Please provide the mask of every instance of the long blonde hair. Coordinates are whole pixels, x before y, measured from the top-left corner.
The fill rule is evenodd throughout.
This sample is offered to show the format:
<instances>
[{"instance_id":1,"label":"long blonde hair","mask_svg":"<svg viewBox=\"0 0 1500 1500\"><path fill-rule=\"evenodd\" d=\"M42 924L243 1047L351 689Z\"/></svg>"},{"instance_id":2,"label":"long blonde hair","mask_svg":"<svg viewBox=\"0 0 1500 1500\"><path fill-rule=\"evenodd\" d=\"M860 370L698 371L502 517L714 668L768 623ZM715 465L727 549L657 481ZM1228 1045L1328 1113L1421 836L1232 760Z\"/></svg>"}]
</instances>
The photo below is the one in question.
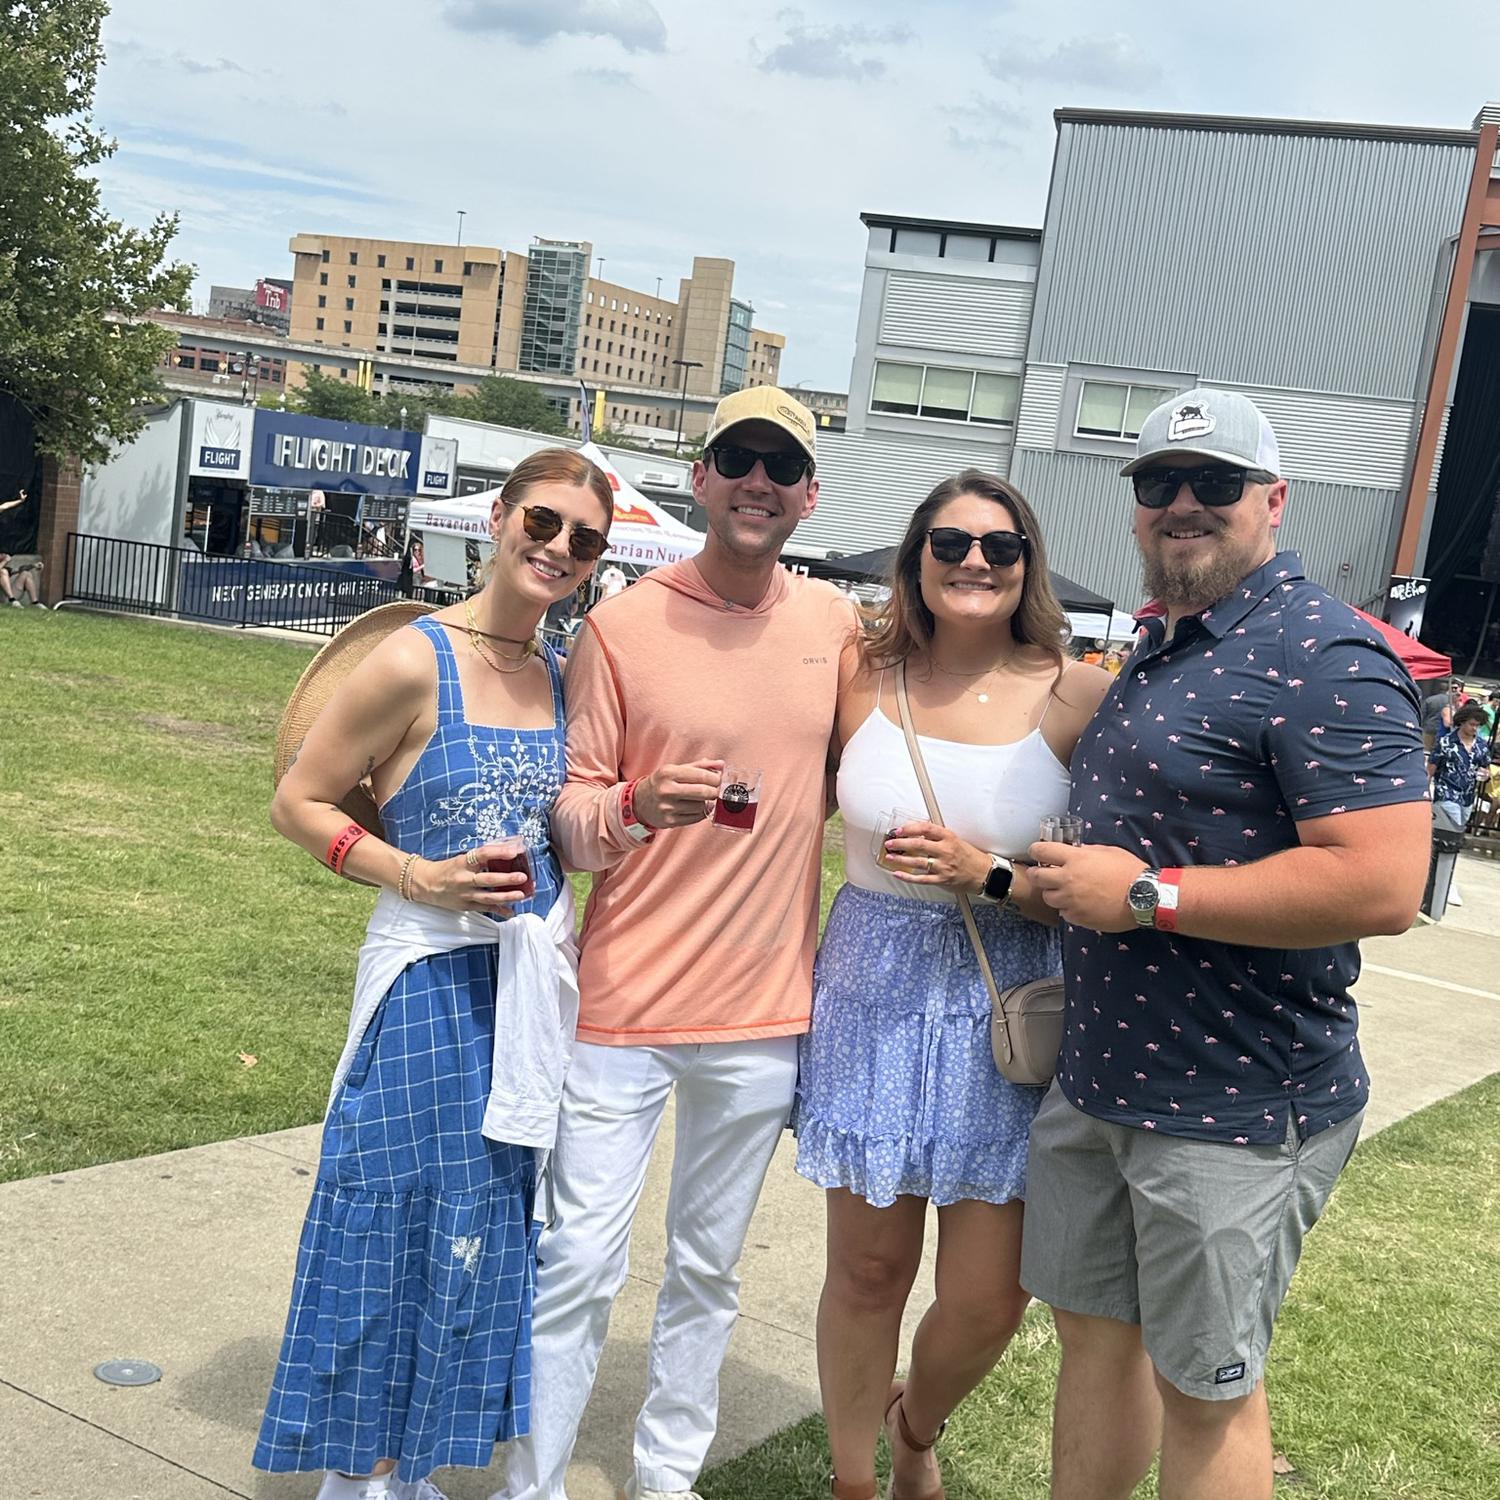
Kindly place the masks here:
<instances>
[{"instance_id":1,"label":"long blonde hair","mask_svg":"<svg viewBox=\"0 0 1500 1500\"><path fill-rule=\"evenodd\" d=\"M1000 504L1010 511L1028 543L1020 601L1010 620L1011 635L1019 644L1039 647L1055 656L1060 671L1070 631L1069 623L1052 587L1039 520L1022 494L1005 480L977 469L967 469L940 482L918 506L895 553L888 579L889 599L866 616L865 658L877 667L890 667L931 649L935 620L922 597L920 579L921 557L934 516L951 501L968 493Z\"/></svg>"}]
</instances>

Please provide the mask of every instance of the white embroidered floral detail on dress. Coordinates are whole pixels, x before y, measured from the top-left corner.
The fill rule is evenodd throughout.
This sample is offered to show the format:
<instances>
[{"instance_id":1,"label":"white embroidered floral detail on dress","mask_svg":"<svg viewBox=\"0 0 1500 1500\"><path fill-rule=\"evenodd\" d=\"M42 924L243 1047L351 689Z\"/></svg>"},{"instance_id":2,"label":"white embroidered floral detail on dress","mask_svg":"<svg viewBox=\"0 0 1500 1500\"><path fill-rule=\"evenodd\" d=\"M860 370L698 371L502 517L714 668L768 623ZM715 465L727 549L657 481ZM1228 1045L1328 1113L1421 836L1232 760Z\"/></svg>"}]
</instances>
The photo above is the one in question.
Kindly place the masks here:
<instances>
[{"instance_id":1,"label":"white embroidered floral detail on dress","mask_svg":"<svg viewBox=\"0 0 1500 1500\"><path fill-rule=\"evenodd\" d=\"M459 847L474 847L518 833L532 850L545 848L550 840L547 813L566 779L563 758L555 742L537 745L516 736L507 743L482 741L471 734L469 745L475 764L474 778L457 788L451 795L436 800L428 822L435 827L461 826L475 830Z\"/></svg>"},{"instance_id":2,"label":"white embroidered floral detail on dress","mask_svg":"<svg viewBox=\"0 0 1500 1500\"><path fill-rule=\"evenodd\" d=\"M478 1263L482 1248L482 1240L480 1236L455 1236L451 1242L452 1258L461 1262L466 1273L472 1276Z\"/></svg>"}]
</instances>

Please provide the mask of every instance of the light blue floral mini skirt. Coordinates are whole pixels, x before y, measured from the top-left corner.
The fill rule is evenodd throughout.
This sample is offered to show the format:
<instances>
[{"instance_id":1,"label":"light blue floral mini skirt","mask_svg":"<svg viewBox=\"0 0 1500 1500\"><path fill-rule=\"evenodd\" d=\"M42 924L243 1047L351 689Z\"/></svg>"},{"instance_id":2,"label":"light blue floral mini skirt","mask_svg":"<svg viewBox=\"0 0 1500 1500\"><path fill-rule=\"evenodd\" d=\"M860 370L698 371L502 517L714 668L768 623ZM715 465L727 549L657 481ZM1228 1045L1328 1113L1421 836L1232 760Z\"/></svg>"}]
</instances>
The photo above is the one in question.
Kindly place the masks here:
<instances>
[{"instance_id":1,"label":"light blue floral mini skirt","mask_svg":"<svg viewBox=\"0 0 1500 1500\"><path fill-rule=\"evenodd\" d=\"M990 1038L991 1001L957 905L885 894L846 884L836 897L817 959L811 1029L802 1039L795 1122L798 1174L825 1188L845 1187L877 1208L890 1206L899 1195L923 1196L940 1206L966 1200L1000 1203L1024 1197L1028 1131L1045 1089L1013 1085L1001 1076L993 1061ZM1060 933L1005 908L976 903L973 911L999 988L1061 972Z\"/></svg>"}]
</instances>

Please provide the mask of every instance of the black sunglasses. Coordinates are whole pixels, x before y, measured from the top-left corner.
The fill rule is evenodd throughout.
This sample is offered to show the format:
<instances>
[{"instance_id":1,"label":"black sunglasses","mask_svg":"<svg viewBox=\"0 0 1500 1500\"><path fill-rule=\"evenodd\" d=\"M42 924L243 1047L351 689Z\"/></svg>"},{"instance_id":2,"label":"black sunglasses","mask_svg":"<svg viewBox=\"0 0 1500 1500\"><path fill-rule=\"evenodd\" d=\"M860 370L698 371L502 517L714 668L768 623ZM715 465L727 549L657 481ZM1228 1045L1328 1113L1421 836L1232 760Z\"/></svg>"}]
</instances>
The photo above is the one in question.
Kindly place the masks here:
<instances>
[{"instance_id":1,"label":"black sunglasses","mask_svg":"<svg viewBox=\"0 0 1500 1500\"><path fill-rule=\"evenodd\" d=\"M1263 470L1215 464L1190 468L1157 467L1140 470L1132 476L1136 503L1150 509L1164 509L1171 504L1183 485L1190 485L1197 500L1206 507L1225 507L1241 500L1246 482L1261 484L1274 482L1275 476Z\"/></svg>"},{"instance_id":2,"label":"black sunglasses","mask_svg":"<svg viewBox=\"0 0 1500 1500\"><path fill-rule=\"evenodd\" d=\"M793 486L812 470L813 460L801 453L772 452L768 453L734 445L716 445L708 451L714 467L721 476L730 479L743 478L752 471L757 461L762 463L767 479L779 486Z\"/></svg>"},{"instance_id":3,"label":"black sunglasses","mask_svg":"<svg viewBox=\"0 0 1500 1500\"><path fill-rule=\"evenodd\" d=\"M985 563L992 567L1009 567L1029 553L1029 539L1021 533L1005 530L994 530L979 537L959 528L939 527L930 529L926 534L932 555L936 561L946 564L959 564L966 560L974 543L979 543Z\"/></svg>"},{"instance_id":4,"label":"black sunglasses","mask_svg":"<svg viewBox=\"0 0 1500 1500\"><path fill-rule=\"evenodd\" d=\"M553 540L561 531L565 523L561 515L549 507L539 505L521 506L524 531L532 541L543 543ZM608 539L605 533L593 527L572 523L569 530L568 549L573 559L580 562L595 562L607 549Z\"/></svg>"}]
</instances>

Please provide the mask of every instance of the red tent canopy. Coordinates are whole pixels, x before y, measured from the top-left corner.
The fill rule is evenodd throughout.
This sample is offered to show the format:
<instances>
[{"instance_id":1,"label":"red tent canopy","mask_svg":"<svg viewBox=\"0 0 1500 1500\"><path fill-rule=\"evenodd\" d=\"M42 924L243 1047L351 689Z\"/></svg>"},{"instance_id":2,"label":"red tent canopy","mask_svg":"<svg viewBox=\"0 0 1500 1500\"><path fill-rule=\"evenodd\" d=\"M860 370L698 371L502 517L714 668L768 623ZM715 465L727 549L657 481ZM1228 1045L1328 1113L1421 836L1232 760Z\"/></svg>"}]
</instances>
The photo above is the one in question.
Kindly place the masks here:
<instances>
[{"instance_id":1,"label":"red tent canopy","mask_svg":"<svg viewBox=\"0 0 1500 1500\"><path fill-rule=\"evenodd\" d=\"M1413 678L1419 680L1446 677L1452 674L1451 658L1440 654L1384 622L1360 611L1356 611L1381 634L1407 667Z\"/></svg>"}]
</instances>

